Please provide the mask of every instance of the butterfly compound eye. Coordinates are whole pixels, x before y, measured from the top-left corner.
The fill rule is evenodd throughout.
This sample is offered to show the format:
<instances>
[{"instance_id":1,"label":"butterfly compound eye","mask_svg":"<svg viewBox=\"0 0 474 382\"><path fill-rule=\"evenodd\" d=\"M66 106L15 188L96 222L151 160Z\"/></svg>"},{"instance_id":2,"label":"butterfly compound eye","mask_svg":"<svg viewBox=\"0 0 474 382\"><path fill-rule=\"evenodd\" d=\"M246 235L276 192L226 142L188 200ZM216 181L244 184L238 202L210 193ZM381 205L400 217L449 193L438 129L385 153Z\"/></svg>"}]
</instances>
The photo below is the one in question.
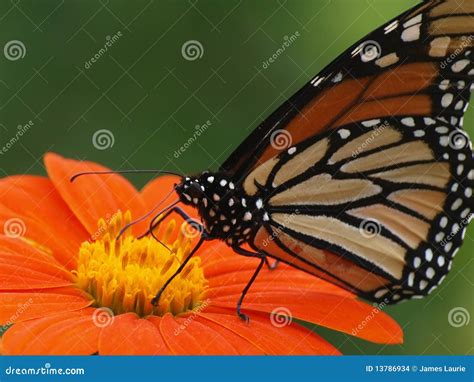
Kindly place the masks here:
<instances>
[{"instance_id":1,"label":"butterfly compound eye","mask_svg":"<svg viewBox=\"0 0 474 382\"><path fill-rule=\"evenodd\" d=\"M182 202L186 204L192 204L196 199L199 200L203 197L203 192L201 186L197 180L189 178L185 178L182 183L175 186L175 189L179 196Z\"/></svg>"}]
</instances>

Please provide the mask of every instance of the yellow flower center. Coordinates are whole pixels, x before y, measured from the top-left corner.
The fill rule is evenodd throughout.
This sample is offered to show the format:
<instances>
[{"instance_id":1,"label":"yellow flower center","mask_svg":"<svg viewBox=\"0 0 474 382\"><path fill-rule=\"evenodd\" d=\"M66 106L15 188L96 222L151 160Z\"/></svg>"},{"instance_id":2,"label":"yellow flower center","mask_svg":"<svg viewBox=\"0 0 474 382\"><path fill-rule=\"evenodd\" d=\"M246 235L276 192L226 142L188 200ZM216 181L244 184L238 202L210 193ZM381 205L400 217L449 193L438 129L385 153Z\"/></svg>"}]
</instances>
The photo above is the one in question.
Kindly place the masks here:
<instances>
[{"instance_id":1,"label":"yellow flower center","mask_svg":"<svg viewBox=\"0 0 474 382\"><path fill-rule=\"evenodd\" d=\"M158 305L154 308L151 301L161 287L174 273L190 252L191 248L191 240L184 235L186 229L179 229L178 235L174 234L178 224L173 220L167 224L159 238L166 246L149 236L138 239L128 232L117 238L121 228L131 221L130 210L123 214L119 210L109 221L99 220L97 233L93 237L94 241L83 242L80 248L77 270L73 272L77 277L77 285L93 297L97 307L108 307L116 314L134 312L141 316L153 314L161 316L168 312L175 315L194 309L204 301L208 283L204 275L199 256L194 257L183 270L164 291ZM170 239L175 235L177 239Z\"/></svg>"}]
</instances>

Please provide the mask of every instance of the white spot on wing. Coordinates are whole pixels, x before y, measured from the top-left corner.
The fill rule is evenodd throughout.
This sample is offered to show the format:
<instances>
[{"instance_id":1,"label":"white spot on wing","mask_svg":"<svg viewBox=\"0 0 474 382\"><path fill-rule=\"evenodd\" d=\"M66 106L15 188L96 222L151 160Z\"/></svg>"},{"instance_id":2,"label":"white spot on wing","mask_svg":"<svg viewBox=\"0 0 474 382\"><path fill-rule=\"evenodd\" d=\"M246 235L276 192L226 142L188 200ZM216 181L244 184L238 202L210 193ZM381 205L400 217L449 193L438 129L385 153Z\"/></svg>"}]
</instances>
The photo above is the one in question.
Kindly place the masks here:
<instances>
[{"instance_id":1,"label":"white spot on wing","mask_svg":"<svg viewBox=\"0 0 474 382\"><path fill-rule=\"evenodd\" d=\"M340 72L336 74L332 80L332 82L337 83L341 81L343 77L343 74Z\"/></svg>"},{"instance_id":2,"label":"white spot on wing","mask_svg":"<svg viewBox=\"0 0 474 382\"><path fill-rule=\"evenodd\" d=\"M420 14L410 19L406 22L403 25L404 28L407 28L419 23L421 23L422 19L422 14Z\"/></svg>"},{"instance_id":3,"label":"white spot on wing","mask_svg":"<svg viewBox=\"0 0 474 382\"><path fill-rule=\"evenodd\" d=\"M342 139L347 139L350 135L350 131L346 129L342 129L338 130L338 133Z\"/></svg>"},{"instance_id":4,"label":"white spot on wing","mask_svg":"<svg viewBox=\"0 0 474 382\"><path fill-rule=\"evenodd\" d=\"M374 119L370 120L364 121L363 120L362 125L366 127L371 127L376 125L380 123L381 122L380 119Z\"/></svg>"},{"instance_id":5,"label":"white spot on wing","mask_svg":"<svg viewBox=\"0 0 474 382\"><path fill-rule=\"evenodd\" d=\"M420 37L420 25L414 25L404 30L401 36L401 39L406 42L417 41Z\"/></svg>"},{"instance_id":6,"label":"white spot on wing","mask_svg":"<svg viewBox=\"0 0 474 382\"><path fill-rule=\"evenodd\" d=\"M413 127L415 126L415 122L413 118L409 117L401 119L402 124L404 124L406 126Z\"/></svg>"},{"instance_id":7,"label":"white spot on wing","mask_svg":"<svg viewBox=\"0 0 474 382\"><path fill-rule=\"evenodd\" d=\"M385 34L387 34L391 32L397 28L399 24L397 19L384 28Z\"/></svg>"},{"instance_id":8,"label":"white spot on wing","mask_svg":"<svg viewBox=\"0 0 474 382\"><path fill-rule=\"evenodd\" d=\"M461 60L460 60L454 63L451 68L453 72L458 73L462 71L469 63L469 60L465 59Z\"/></svg>"},{"instance_id":9,"label":"white spot on wing","mask_svg":"<svg viewBox=\"0 0 474 382\"><path fill-rule=\"evenodd\" d=\"M449 106L452 102L454 98L453 94L449 93L445 93L447 94L444 94L441 100L441 105L445 108Z\"/></svg>"}]
</instances>

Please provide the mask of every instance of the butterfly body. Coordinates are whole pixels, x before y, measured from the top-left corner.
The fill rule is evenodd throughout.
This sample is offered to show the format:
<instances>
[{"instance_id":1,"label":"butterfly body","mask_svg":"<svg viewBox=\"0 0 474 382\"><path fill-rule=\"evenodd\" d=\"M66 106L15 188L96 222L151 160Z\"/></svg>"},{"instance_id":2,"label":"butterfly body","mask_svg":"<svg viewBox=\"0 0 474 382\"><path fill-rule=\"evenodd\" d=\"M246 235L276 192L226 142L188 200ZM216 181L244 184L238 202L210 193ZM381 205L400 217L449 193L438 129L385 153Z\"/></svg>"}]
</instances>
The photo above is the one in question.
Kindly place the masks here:
<instances>
[{"instance_id":1,"label":"butterfly body","mask_svg":"<svg viewBox=\"0 0 474 382\"><path fill-rule=\"evenodd\" d=\"M208 239L221 239L231 246L240 246L249 240L268 215L263 208L263 200L258 196L250 196L238 185L234 184L226 174L222 173L204 172L197 176L184 178L182 182L175 187L182 203L196 207L200 216Z\"/></svg>"}]
</instances>

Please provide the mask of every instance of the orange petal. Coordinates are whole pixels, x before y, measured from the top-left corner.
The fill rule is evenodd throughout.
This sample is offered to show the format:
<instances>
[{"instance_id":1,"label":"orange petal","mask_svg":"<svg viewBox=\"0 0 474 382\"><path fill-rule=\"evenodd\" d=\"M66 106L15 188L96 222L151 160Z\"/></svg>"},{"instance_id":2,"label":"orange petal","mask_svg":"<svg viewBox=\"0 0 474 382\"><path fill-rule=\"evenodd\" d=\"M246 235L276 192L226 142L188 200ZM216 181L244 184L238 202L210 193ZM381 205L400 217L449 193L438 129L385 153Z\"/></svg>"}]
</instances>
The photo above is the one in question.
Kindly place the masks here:
<instances>
[{"instance_id":1,"label":"orange petal","mask_svg":"<svg viewBox=\"0 0 474 382\"><path fill-rule=\"evenodd\" d=\"M175 321L174 317L169 314L164 315L159 322L159 329L166 343L172 354L181 355L194 355L203 354L202 349L201 342L188 333L186 333L180 338L173 333L179 328L179 324Z\"/></svg>"},{"instance_id":2,"label":"orange petal","mask_svg":"<svg viewBox=\"0 0 474 382\"><path fill-rule=\"evenodd\" d=\"M54 314L79 310L90 305L92 301L78 291L74 293L75 289L71 288L72 293L61 293L60 288L46 292L37 292L33 293L29 291L25 293L15 292L14 293L6 292L0 293L0 325L12 324L32 319L39 318Z\"/></svg>"},{"instance_id":3,"label":"orange petal","mask_svg":"<svg viewBox=\"0 0 474 382\"><path fill-rule=\"evenodd\" d=\"M169 313L160 320L155 322L159 327L163 337L167 345L173 354L182 355L233 355L238 354L236 350L229 341L229 337L222 334L222 330L217 331L204 324L199 323L196 316L190 316L193 318L182 318L172 317Z\"/></svg>"},{"instance_id":4,"label":"orange petal","mask_svg":"<svg viewBox=\"0 0 474 382\"><path fill-rule=\"evenodd\" d=\"M88 355L96 353L98 349L98 342L99 334L101 329L94 324L93 315L95 309L89 308L73 312L68 312L23 322L15 324L7 330L3 337L4 353L10 355Z\"/></svg>"},{"instance_id":5,"label":"orange petal","mask_svg":"<svg viewBox=\"0 0 474 382\"><path fill-rule=\"evenodd\" d=\"M115 317L110 325L106 326L102 331L99 338L99 354L104 355L163 355L170 354L156 325L145 319L138 318L134 313L127 313Z\"/></svg>"},{"instance_id":6,"label":"orange petal","mask_svg":"<svg viewBox=\"0 0 474 382\"><path fill-rule=\"evenodd\" d=\"M230 310L222 310L216 309L216 313L204 312L199 314L202 318L220 326L222 331L221 334L228 332L234 333L245 339L253 347L257 347L263 353L269 355L335 355L340 354L337 349L316 334L291 321L286 325L277 327L271 324L268 314L253 313L248 324L244 323L241 319L236 316L234 309ZM247 354L245 351L241 354Z\"/></svg>"},{"instance_id":7,"label":"orange petal","mask_svg":"<svg viewBox=\"0 0 474 382\"><path fill-rule=\"evenodd\" d=\"M0 290L29 289L40 289L73 285L73 276L66 270L54 259L50 256L31 246L22 240L9 238L0 235Z\"/></svg>"},{"instance_id":8,"label":"orange petal","mask_svg":"<svg viewBox=\"0 0 474 382\"><path fill-rule=\"evenodd\" d=\"M81 242L88 238L87 232L63 200L49 179L35 176L12 176L0 180L0 225L7 231L8 222L16 221L23 226L23 236L30 239L39 244L52 250L54 256L63 264L70 262L76 255Z\"/></svg>"},{"instance_id":9,"label":"orange petal","mask_svg":"<svg viewBox=\"0 0 474 382\"><path fill-rule=\"evenodd\" d=\"M342 296L355 299L355 295L341 288L323 280L299 270L280 264L276 270L263 269L252 286L249 293L258 293L262 291L283 292L303 294L309 291L312 291ZM228 295L234 295L241 292L251 278L259 262L250 261L237 258L223 263L205 267L205 273L206 277L209 281L209 298Z\"/></svg>"},{"instance_id":10,"label":"orange petal","mask_svg":"<svg viewBox=\"0 0 474 382\"><path fill-rule=\"evenodd\" d=\"M265 355L264 351L256 345L250 342L244 337L238 333L223 327L222 325L199 315L195 315L192 320L192 324L198 323L202 326L206 326L208 328L213 330L213 333L218 333L223 338L231 345L234 350L228 354L255 355ZM190 325L189 318L186 318L182 325L187 329ZM180 331L178 335L181 335L181 324L180 327ZM216 341L218 341L220 337L216 337Z\"/></svg>"},{"instance_id":11,"label":"orange petal","mask_svg":"<svg viewBox=\"0 0 474 382\"><path fill-rule=\"evenodd\" d=\"M219 265L221 265L227 261L225 260L236 258L236 257L243 261L247 261L250 259L245 257L237 255L228 245L223 242L219 240L213 240L204 242L202 246L198 252L202 259L202 264L205 268L209 267L209 271L212 269L219 269ZM216 265L216 268L211 268L212 265ZM212 273L208 272L211 277Z\"/></svg>"},{"instance_id":12,"label":"orange petal","mask_svg":"<svg viewBox=\"0 0 474 382\"><path fill-rule=\"evenodd\" d=\"M96 171L109 171L108 168L92 162L82 162L63 158L57 154L49 153L45 156L45 163L49 176L60 194L92 236L97 230L97 223L100 218L108 219L119 210L131 210L133 218L141 217L146 211L143 201L136 189L123 177L117 174L107 175L89 175L81 177L71 183L70 178L79 172Z\"/></svg>"},{"instance_id":13,"label":"orange petal","mask_svg":"<svg viewBox=\"0 0 474 382\"><path fill-rule=\"evenodd\" d=\"M346 333L375 343L396 344L403 342L403 332L397 323L389 316L372 306L354 299L340 296L309 291L303 294L267 291L247 295L243 308L248 311L271 312L282 311L282 306L295 318ZM219 297L212 300L213 305L234 309L240 294L232 296ZM252 317L252 312L248 313Z\"/></svg>"}]
</instances>

